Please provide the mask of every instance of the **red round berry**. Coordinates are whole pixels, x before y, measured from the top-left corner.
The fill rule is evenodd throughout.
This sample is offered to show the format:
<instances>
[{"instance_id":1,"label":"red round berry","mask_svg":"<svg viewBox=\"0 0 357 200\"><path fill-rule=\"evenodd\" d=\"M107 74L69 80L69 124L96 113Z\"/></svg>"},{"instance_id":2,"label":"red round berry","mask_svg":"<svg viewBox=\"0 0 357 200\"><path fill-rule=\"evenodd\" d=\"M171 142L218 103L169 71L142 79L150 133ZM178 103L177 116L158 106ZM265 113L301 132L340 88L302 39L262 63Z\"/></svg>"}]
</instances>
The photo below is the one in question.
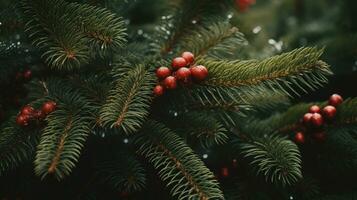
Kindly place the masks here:
<instances>
[{"instance_id":1,"label":"red round berry","mask_svg":"<svg viewBox=\"0 0 357 200\"><path fill-rule=\"evenodd\" d=\"M163 83L166 88L169 89L175 89L177 87L177 83L176 78L172 76L167 76L169 77L165 78Z\"/></svg>"},{"instance_id":2,"label":"red round berry","mask_svg":"<svg viewBox=\"0 0 357 200\"><path fill-rule=\"evenodd\" d=\"M180 80L184 81L189 79L191 75L191 73L190 69L186 68L187 67L183 67L179 69L178 69L175 76L176 76L177 79Z\"/></svg>"},{"instance_id":3,"label":"red round berry","mask_svg":"<svg viewBox=\"0 0 357 200\"><path fill-rule=\"evenodd\" d=\"M338 94L334 94L330 96L329 100L329 104L336 107L342 103L343 102L343 98L339 95Z\"/></svg>"},{"instance_id":4,"label":"red round berry","mask_svg":"<svg viewBox=\"0 0 357 200\"><path fill-rule=\"evenodd\" d=\"M326 106L325 106L322 111L324 117L328 119L333 119L335 116L337 111L335 107L330 105Z\"/></svg>"},{"instance_id":5,"label":"red round berry","mask_svg":"<svg viewBox=\"0 0 357 200\"><path fill-rule=\"evenodd\" d=\"M48 114L52 112L56 109L56 103L53 101L47 101L49 102L45 102L42 106L42 107L41 111L45 114L47 115Z\"/></svg>"},{"instance_id":6,"label":"red round berry","mask_svg":"<svg viewBox=\"0 0 357 200\"><path fill-rule=\"evenodd\" d=\"M21 114L19 115L18 115L16 119L16 123L20 126L27 126L29 121L29 115Z\"/></svg>"},{"instance_id":7,"label":"red round berry","mask_svg":"<svg viewBox=\"0 0 357 200\"><path fill-rule=\"evenodd\" d=\"M201 65L197 65L199 66L194 66L190 68L192 77L196 80L199 81L203 81L208 75L208 71L206 67Z\"/></svg>"},{"instance_id":8,"label":"red round berry","mask_svg":"<svg viewBox=\"0 0 357 200\"><path fill-rule=\"evenodd\" d=\"M295 142L301 144L305 142L305 136L303 132L297 132L294 137Z\"/></svg>"},{"instance_id":9,"label":"red round berry","mask_svg":"<svg viewBox=\"0 0 357 200\"><path fill-rule=\"evenodd\" d=\"M164 87L160 85L156 85L154 88L153 92L155 96L162 96L164 93Z\"/></svg>"},{"instance_id":10,"label":"red round berry","mask_svg":"<svg viewBox=\"0 0 357 200\"><path fill-rule=\"evenodd\" d=\"M32 76L32 71L28 69L29 70L26 70L23 74L24 79L26 80L30 80Z\"/></svg>"},{"instance_id":11,"label":"red round berry","mask_svg":"<svg viewBox=\"0 0 357 200\"><path fill-rule=\"evenodd\" d=\"M34 108L29 105L27 105L23 107L21 111L21 114L26 115L31 115L29 116L33 115L34 111Z\"/></svg>"},{"instance_id":12,"label":"red round berry","mask_svg":"<svg viewBox=\"0 0 357 200\"><path fill-rule=\"evenodd\" d=\"M159 67L156 71L156 75L159 79L163 79L171 75L171 70L167 67Z\"/></svg>"},{"instance_id":13,"label":"red round berry","mask_svg":"<svg viewBox=\"0 0 357 200\"><path fill-rule=\"evenodd\" d=\"M190 52L186 51L187 52L183 52L181 56L185 59L188 64L192 64L194 61L194 54Z\"/></svg>"},{"instance_id":14,"label":"red round berry","mask_svg":"<svg viewBox=\"0 0 357 200\"><path fill-rule=\"evenodd\" d=\"M311 121L311 118L313 114L311 113L306 113L303 117L303 122L304 124L309 125Z\"/></svg>"},{"instance_id":15,"label":"red round berry","mask_svg":"<svg viewBox=\"0 0 357 200\"><path fill-rule=\"evenodd\" d=\"M319 131L321 132L317 132L313 134L314 139L318 142L324 142L326 139L326 133L323 131Z\"/></svg>"},{"instance_id":16,"label":"red round berry","mask_svg":"<svg viewBox=\"0 0 357 200\"><path fill-rule=\"evenodd\" d=\"M221 173L222 177L228 177L229 175L229 169L227 167L223 167L222 169L221 167Z\"/></svg>"},{"instance_id":17,"label":"red round berry","mask_svg":"<svg viewBox=\"0 0 357 200\"><path fill-rule=\"evenodd\" d=\"M172 66L174 70L178 70L179 68L184 67L188 65L187 61L182 57L177 57L175 58L174 58L172 62Z\"/></svg>"},{"instance_id":18,"label":"red round berry","mask_svg":"<svg viewBox=\"0 0 357 200\"><path fill-rule=\"evenodd\" d=\"M310 113L320 113L321 110L319 106L318 105L314 105L310 107L309 110Z\"/></svg>"},{"instance_id":19,"label":"red round berry","mask_svg":"<svg viewBox=\"0 0 357 200\"><path fill-rule=\"evenodd\" d=\"M236 4L238 7L239 11L244 12L250 7L250 5L255 3L255 0L236 0Z\"/></svg>"},{"instance_id":20,"label":"red round berry","mask_svg":"<svg viewBox=\"0 0 357 200\"><path fill-rule=\"evenodd\" d=\"M311 123L313 126L318 127L322 126L324 122L322 117L321 114L317 113L314 113L311 118Z\"/></svg>"}]
</instances>

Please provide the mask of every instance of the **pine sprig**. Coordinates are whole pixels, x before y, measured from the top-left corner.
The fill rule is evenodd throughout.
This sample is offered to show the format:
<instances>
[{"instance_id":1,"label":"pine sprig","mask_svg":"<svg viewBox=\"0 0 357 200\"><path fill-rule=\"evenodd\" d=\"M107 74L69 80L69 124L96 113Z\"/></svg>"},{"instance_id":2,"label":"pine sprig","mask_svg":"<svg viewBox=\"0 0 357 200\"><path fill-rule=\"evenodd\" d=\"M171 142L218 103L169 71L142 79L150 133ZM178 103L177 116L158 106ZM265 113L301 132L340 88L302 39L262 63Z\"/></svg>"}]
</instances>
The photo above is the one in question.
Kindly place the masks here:
<instances>
[{"instance_id":1,"label":"pine sprig","mask_svg":"<svg viewBox=\"0 0 357 200\"><path fill-rule=\"evenodd\" d=\"M202 56L206 55L211 58L215 58L217 59L222 58L226 58L233 55L238 50L249 43L245 39L243 34L239 32L238 28L232 27L229 23L225 22L220 23L214 23L208 26L207 27L203 26L198 29L180 40L180 48L184 51L188 50L193 52L197 56Z\"/></svg>"},{"instance_id":2,"label":"pine sprig","mask_svg":"<svg viewBox=\"0 0 357 200\"><path fill-rule=\"evenodd\" d=\"M26 29L25 29L33 43L35 45L44 52L42 55L51 67L62 69L70 69L79 67L81 64L85 64L89 62L90 54L90 50L86 43L86 41L82 34L76 26L74 13L67 10L67 3L61 0L34 0L36 1L22 0L22 6L26 19L30 19L26 23ZM67 16L63 14L67 12Z\"/></svg>"},{"instance_id":3,"label":"pine sprig","mask_svg":"<svg viewBox=\"0 0 357 200\"><path fill-rule=\"evenodd\" d=\"M287 94L293 93L298 95L302 92L307 92L308 89L313 90L323 85L322 84L327 82L326 76L332 74L326 63L318 60L322 53L322 51L315 48L300 48L287 53L271 57L261 61L255 60L238 60L234 61L220 60L215 60L203 57L196 61L197 63L205 65L208 69L209 73L209 77L204 84L211 86L231 87L254 86L259 84L263 84L275 91L283 91Z\"/></svg>"},{"instance_id":4,"label":"pine sprig","mask_svg":"<svg viewBox=\"0 0 357 200\"><path fill-rule=\"evenodd\" d=\"M54 79L43 83L44 90L46 91L46 96L42 99L52 99L56 102L58 106L57 110L49 115L46 119L47 125L44 129L39 143L35 161L35 173L43 178L48 175L54 175L58 180L62 179L71 172L79 158L82 149L90 131L91 124L93 124L95 120L93 113L97 109L90 103L92 102L79 94L78 90L73 89L65 82Z\"/></svg>"},{"instance_id":5,"label":"pine sprig","mask_svg":"<svg viewBox=\"0 0 357 200\"><path fill-rule=\"evenodd\" d=\"M88 117L79 111L69 111L61 107L47 118L48 125L45 128L39 144L35 162L35 173L43 178L49 174L53 174L59 180L70 174L71 170L75 167L76 162L77 162L89 132L90 125Z\"/></svg>"},{"instance_id":6,"label":"pine sprig","mask_svg":"<svg viewBox=\"0 0 357 200\"><path fill-rule=\"evenodd\" d=\"M139 65L129 71L126 76L122 77L115 85L115 86L109 93L106 103L102 108L100 112L100 120L103 125L114 128L118 128L127 134L131 133L139 129L148 115L149 113L150 104L152 99L152 89L155 82L155 78L153 73L147 71L143 65Z\"/></svg>"},{"instance_id":7,"label":"pine sprig","mask_svg":"<svg viewBox=\"0 0 357 200\"><path fill-rule=\"evenodd\" d=\"M199 199L203 200L214 199L224 199L222 193L219 188L218 184L213 175L200 159L194 154L191 148L190 148L174 133L163 125L157 122L150 121L145 124L142 133L137 136L136 143L139 147L138 152L149 160L159 172L160 177L167 183L167 186L171 187L171 194L179 199Z\"/></svg>"},{"instance_id":8,"label":"pine sprig","mask_svg":"<svg viewBox=\"0 0 357 200\"><path fill-rule=\"evenodd\" d=\"M18 127L15 123L15 119L11 118L0 130L0 176L6 173L6 172L15 168L26 162L30 162L34 158L36 150L36 144L37 146L39 136L37 131L32 132L28 132L24 131L21 127Z\"/></svg>"},{"instance_id":9,"label":"pine sprig","mask_svg":"<svg viewBox=\"0 0 357 200\"><path fill-rule=\"evenodd\" d=\"M228 131L220 121L218 121L214 112L204 112L194 111L185 113L176 120L176 124L180 124L179 130L188 134L199 140L201 145L206 148L208 148L214 145L220 145L226 143L228 139Z\"/></svg>"},{"instance_id":10,"label":"pine sprig","mask_svg":"<svg viewBox=\"0 0 357 200\"><path fill-rule=\"evenodd\" d=\"M37 47L43 51L42 55L50 66L57 69L70 69L77 68L84 64L88 63L91 57L97 53L104 54L108 48L114 50L122 46L126 41L125 36L126 36L124 24L121 18L117 17L109 11L105 9L83 4L72 3L68 3L62 0L37 0L33 1L23 0L21 3L26 19L30 19L26 23L26 31L33 42Z\"/></svg>"},{"instance_id":11,"label":"pine sprig","mask_svg":"<svg viewBox=\"0 0 357 200\"><path fill-rule=\"evenodd\" d=\"M302 179L300 153L297 146L291 141L277 136L268 136L266 137L253 138L253 141L246 143L241 144L241 152L244 157L251 159L250 163L254 168L257 172L257 174L264 175L267 181L280 185L290 185L297 182L301 177Z\"/></svg>"},{"instance_id":12,"label":"pine sprig","mask_svg":"<svg viewBox=\"0 0 357 200\"><path fill-rule=\"evenodd\" d=\"M116 189L122 191L133 192L133 191L137 192L145 188L146 182L146 177L145 170L139 161L133 156L123 153L118 155L112 155L106 159L100 162L97 166L97 175L99 179L112 186ZM114 154L118 154L115 151Z\"/></svg>"}]
</instances>

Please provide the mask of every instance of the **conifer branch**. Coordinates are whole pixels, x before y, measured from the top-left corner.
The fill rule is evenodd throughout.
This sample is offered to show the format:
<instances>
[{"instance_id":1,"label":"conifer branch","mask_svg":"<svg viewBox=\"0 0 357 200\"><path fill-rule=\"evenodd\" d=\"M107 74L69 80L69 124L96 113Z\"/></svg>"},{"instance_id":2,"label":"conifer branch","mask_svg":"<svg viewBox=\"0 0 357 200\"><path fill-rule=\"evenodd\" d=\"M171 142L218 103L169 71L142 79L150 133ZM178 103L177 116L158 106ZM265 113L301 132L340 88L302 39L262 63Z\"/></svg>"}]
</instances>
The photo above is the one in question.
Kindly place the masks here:
<instances>
[{"instance_id":1,"label":"conifer branch","mask_svg":"<svg viewBox=\"0 0 357 200\"><path fill-rule=\"evenodd\" d=\"M203 57L195 62L205 65L210 73L205 85L219 87L231 87L254 86L259 84L263 84L273 90L282 91L288 94L292 92L298 95L300 91L305 92L309 89L313 90L323 85L322 84L327 82L326 76L332 74L326 63L318 60L322 53L322 51L315 48L301 48L291 52L272 57L261 61L253 60L249 60L243 61L239 60L233 61L221 60L223 61L214 60Z\"/></svg>"},{"instance_id":2,"label":"conifer branch","mask_svg":"<svg viewBox=\"0 0 357 200\"><path fill-rule=\"evenodd\" d=\"M77 68L84 64L88 63L92 55L92 51L100 53L109 48L116 49L124 44L125 40L125 30L123 21L105 9L97 8L92 6L74 3L68 3L62 0L36 0L32 1L26 0L21 1L22 6L26 19L31 19L26 22L26 31L33 43L43 51L42 55L51 67L59 69L70 69Z\"/></svg>"},{"instance_id":3,"label":"conifer branch","mask_svg":"<svg viewBox=\"0 0 357 200\"><path fill-rule=\"evenodd\" d=\"M229 23L225 22L211 24L207 27L201 27L195 31L188 35L180 41L182 51L188 50L193 52L197 57L206 55L211 58L226 58L235 53L240 48L248 44L242 33L239 32L238 28L232 27Z\"/></svg>"},{"instance_id":4,"label":"conifer branch","mask_svg":"<svg viewBox=\"0 0 357 200\"><path fill-rule=\"evenodd\" d=\"M30 162L34 158L36 150L36 146L38 142L39 137L38 132L27 132L20 127L15 124L15 118L11 118L0 130L0 176L4 175L8 171L20 166L22 164L26 162Z\"/></svg>"},{"instance_id":5,"label":"conifer branch","mask_svg":"<svg viewBox=\"0 0 357 200\"><path fill-rule=\"evenodd\" d=\"M139 146L138 153L139 153L149 159L149 160L159 172L160 177L168 184L166 185L172 187L171 191L172 195L177 197L179 199L198 199L202 200L215 199L223 199L222 193L219 188L217 183L214 179L213 174L206 168L204 164L183 141L179 138L170 130L158 122L149 121L143 128L143 133L139 134L136 140L136 144Z\"/></svg>"},{"instance_id":6,"label":"conifer branch","mask_svg":"<svg viewBox=\"0 0 357 200\"><path fill-rule=\"evenodd\" d=\"M298 148L292 141L276 136L268 136L266 137L255 138L250 142L241 144L242 155L247 158L251 159L250 163L254 168L258 174L264 175L267 181L277 184L286 185L290 185L297 182L302 177L301 168L301 163L300 154Z\"/></svg>"},{"instance_id":7,"label":"conifer branch","mask_svg":"<svg viewBox=\"0 0 357 200\"><path fill-rule=\"evenodd\" d=\"M154 83L155 79L154 75L146 70L144 66L139 65L129 71L126 76L122 77L116 84L114 88L109 92L106 103L102 108L100 112L100 118L102 123L106 126L113 128L118 128L123 131L127 134L131 133L139 129L149 113L150 104L152 99L152 90Z\"/></svg>"}]
</instances>

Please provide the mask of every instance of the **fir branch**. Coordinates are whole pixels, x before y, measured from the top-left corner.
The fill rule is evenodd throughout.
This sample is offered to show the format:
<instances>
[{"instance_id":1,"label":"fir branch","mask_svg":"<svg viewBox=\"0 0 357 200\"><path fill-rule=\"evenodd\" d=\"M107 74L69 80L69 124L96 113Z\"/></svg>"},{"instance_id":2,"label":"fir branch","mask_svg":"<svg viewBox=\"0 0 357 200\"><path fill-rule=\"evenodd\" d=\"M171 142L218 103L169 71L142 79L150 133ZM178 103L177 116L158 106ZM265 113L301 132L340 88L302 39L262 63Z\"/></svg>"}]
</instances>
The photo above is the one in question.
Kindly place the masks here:
<instances>
[{"instance_id":1,"label":"fir branch","mask_svg":"<svg viewBox=\"0 0 357 200\"><path fill-rule=\"evenodd\" d=\"M0 130L0 177L6 172L15 168L26 162L30 162L34 158L36 150L36 146L38 142L38 132L34 131L35 132L27 132L19 126L15 124L15 118L13 117L6 123L3 126Z\"/></svg>"},{"instance_id":2,"label":"fir branch","mask_svg":"<svg viewBox=\"0 0 357 200\"><path fill-rule=\"evenodd\" d=\"M80 112L70 112L64 108L60 108L47 118L48 124L44 131L39 144L35 162L35 173L43 178L50 174L54 174L57 179L62 179L71 172L72 168L75 167L75 163L77 162L89 132L90 124L88 118Z\"/></svg>"},{"instance_id":3,"label":"fir branch","mask_svg":"<svg viewBox=\"0 0 357 200\"><path fill-rule=\"evenodd\" d=\"M182 140L178 137L169 129L157 122L149 121L143 128L143 133L139 134L136 140L136 144L140 146L137 152L149 159L149 160L159 172L160 177L167 182L167 186L172 186L171 193L179 199L198 199L202 200L215 199L223 199L222 193L219 188L217 183L212 173L206 168L204 164Z\"/></svg>"},{"instance_id":4,"label":"fir branch","mask_svg":"<svg viewBox=\"0 0 357 200\"><path fill-rule=\"evenodd\" d=\"M127 134L131 133L139 129L149 113L150 104L152 99L152 89L154 84L155 78L152 73L148 72L143 65L139 65L129 71L126 76L122 77L116 84L114 88L109 92L106 103L102 108L100 112L100 117L101 121L105 126L109 126L113 128L119 128Z\"/></svg>"},{"instance_id":5,"label":"fir branch","mask_svg":"<svg viewBox=\"0 0 357 200\"><path fill-rule=\"evenodd\" d=\"M115 154L100 161L97 166L97 177L105 183L109 184L116 189L122 191L133 192L133 191L137 192L145 188L146 183L145 170L138 160L133 156L127 154L127 152L119 154L119 156L117 152L112 152Z\"/></svg>"},{"instance_id":6,"label":"fir branch","mask_svg":"<svg viewBox=\"0 0 357 200\"><path fill-rule=\"evenodd\" d=\"M209 57L218 59L221 58L226 58L233 55L240 48L248 43L244 37L242 33L239 32L238 28L232 27L229 23L225 22L219 23L214 23L206 27L201 27L195 31L183 38L179 44L183 51L192 51L196 57L201 56L207 55Z\"/></svg>"},{"instance_id":7,"label":"fir branch","mask_svg":"<svg viewBox=\"0 0 357 200\"><path fill-rule=\"evenodd\" d=\"M26 31L33 42L38 47L44 52L42 56L51 67L59 69L71 69L80 67L80 65L88 63L91 57L91 51L101 53L108 49L116 49L124 45L126 33L123 21L107 10L102 8L98 8L84 4L68 3L62 0L38 0L32 1L26 0L22 0L22 7L24 11L26 19L31 19L26 22Z\"/></svg>"},{"instance_id":8,"label":"fir branch","mask_svg":"<svg viewBox=\"0 0 357 200\"><path fill-rule=\"evenodd\" d=\"M209 22L211 18L222 16L222 14L227 9L225 1L204 0L200 0L194 1L184 0L175 5L175 8L171 11L169 15L165 16L162 23L158 28L158 31L151 45L153 47L152 49L155 53L159 53L164 56L176 48L178 44L186 35L190 35L191 31Z\"/></svg>"},{"instance_id":9,"label":"fir branch","mask_svg":"<svg viewBox=\"0 0 357 200\"><path fill-rule=\"evenodd\" d=\"M322 53L322 51L315 48L301 48L290 52L262 60L263 61L251 60L242 61L240 60L233 61L221 60L221 61L209 59L205 57L203 57L195 62L207 66L209 73L209 77L204 84L210 86L231 87L254 86L259 84L263 84L275 91L282 91L288 94L292 92L298 95L300 91L305 92L309 89L313 90L320 86L327 81L326 76L331 74L331 73L327 65L323 62L318 60Z\"/></svg>"},{"instance_id":10,"label":"fir branch","mask_svg":"<svg viewBox=\"0 0 357 200\"><path fill-rule=\"evenodd\" d=\"M45 98L51 98L56 102L58 106L55 112L51 113L46 119L47 125L44 129L43 133L37 148L37 153L35 161L35 173L43 178L48 175L53 174L58 180L62 179L71 172L79 158L80 154L90 130L91 125L94 120L93 114L91 112L95 111L95 106L93 106L89 100L80 95L79 91L73 89L65 82L61 82L57 80L50 80L46 82L46 87L48 91L48 96Z\"/></svg>"},{"instance_id":11,"label":"fir branch","mask_svg":"<svg viewBox=\"0 0 357 200\"><path fill-rule=\"evenodd\" d=\"M228 139L228 131L221 122L216 119L216 113L212 112L198 111L191 111L179 116L175 123L180 124L179 130L188 134L198 139L203 147L208 148L214 145L220 145L226 143Z\"/></svg>"},{"instance_id":12,"label":"fir branch","mask_svg":"<svg viewBox=\"0 0 357 200\"><path fill-rule=\"evenodd\" d=\"M26 19L29 19L26 24L26 31L33 43L43 51L44 51L43 56L48 64L52 67L62 69L70 69L79 67L81 64L85 64L89 62L90 50L86 43L86 41L79 29L76 25L74 13L67 10L67 3L61 0L34 0L36 1L22 0L22 6Z\"/></svg>"},{"instance_id":13,"label":"fir branch","mask_svg":"<svg viewBox=\"0 0 357 200\"><path fill-rule=\"evenodd\" d=\"M267 136L265 137L253 138L252 142L240 144L243 156L251 159L250 164L254 167L258 174L265 175L266 180L276 184L280 184L284 186L293 184L297 182L302 177L301 168L301 163L300 154L297 146L292 142L283 138L276 136Z\"/></svg>"}]
</instances>

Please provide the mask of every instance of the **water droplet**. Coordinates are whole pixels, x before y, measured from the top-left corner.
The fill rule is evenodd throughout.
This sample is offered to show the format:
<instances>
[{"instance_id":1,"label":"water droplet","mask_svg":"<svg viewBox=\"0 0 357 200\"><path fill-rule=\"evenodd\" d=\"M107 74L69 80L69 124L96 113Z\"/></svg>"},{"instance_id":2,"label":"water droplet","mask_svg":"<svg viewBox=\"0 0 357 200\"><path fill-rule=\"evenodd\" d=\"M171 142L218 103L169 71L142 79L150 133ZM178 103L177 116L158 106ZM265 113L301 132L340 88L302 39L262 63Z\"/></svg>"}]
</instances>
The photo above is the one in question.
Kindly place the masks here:
<instances>
[{"instance_id":1,"label":"water droplet","mask_svg":"<svg viewBox=\"0 0 357 200\"><path fill-rule=\"evenodd\" d=\"M233 17L233 14L231 13L227 15L227 18L230 19Z\"/></svg>"},{"instance_id":2,"label":"water droplet","mask_svg":"<svg viewBox=\"0 0 357 200\"><path fill-rule=\"evenodd\" d=\"M192 20L192 24L196 24L198 22L196 20Z\"/></svg>"},{"instance_id":3,"label":"water droplet","mask_svg":"<svg viewBox=\"0 0 357 200\"><path fill-rule=\"evenodd\" d=\"M128 144L129 143L129 139L127 138L126 137L123 141L123 143Z\"/></svg>"},{"instance_id":4,"label":"water droplet","mask_svg":"<svg viewBox=\"0 0 357 200\"><path fill-rule=\"evenodd\" d=\"M203 159L207 159L208 158L208 154L204 154L202 155Z\"/></svg>"},{"instance_id":5,"label":"water droplet","mask_svg":"<svg viewBox=\"0 0 357 200\"><path fill-rule=\"evenodd\" d=\"M269 44L273 45L277 42L273 39L269 39L268 42Z\"/></svg>"},{"instance_id":6,"label":"water droplet","mask_svg":"<svg viewBox=\"0 0 357 200\"><path fill-rule=\"evenodd\" d=\"M176 112L174 112L174 116L177 117L178 115L178 113Z\"/></svg>"},{"instance_id":7,"label":"water droplet","mask_svg":"<svg viewBox=\"0 0 357 200\"><path fill-rule=\"evenodd\" d=\"M261 26L257 26L255 27L254 27L252 31L254 34L258 34L262 29Z\"/></svg>"},{"instance_id":8,"label":"water droplet","mask_svg":"<svg viewBox=\"0 0 357 200\"><path fill-rule=\"evenodd\" d=\"M142 35L143 34L143 30L139 29L137 32L138 35Z\"/></svg>"}]
</instances>

